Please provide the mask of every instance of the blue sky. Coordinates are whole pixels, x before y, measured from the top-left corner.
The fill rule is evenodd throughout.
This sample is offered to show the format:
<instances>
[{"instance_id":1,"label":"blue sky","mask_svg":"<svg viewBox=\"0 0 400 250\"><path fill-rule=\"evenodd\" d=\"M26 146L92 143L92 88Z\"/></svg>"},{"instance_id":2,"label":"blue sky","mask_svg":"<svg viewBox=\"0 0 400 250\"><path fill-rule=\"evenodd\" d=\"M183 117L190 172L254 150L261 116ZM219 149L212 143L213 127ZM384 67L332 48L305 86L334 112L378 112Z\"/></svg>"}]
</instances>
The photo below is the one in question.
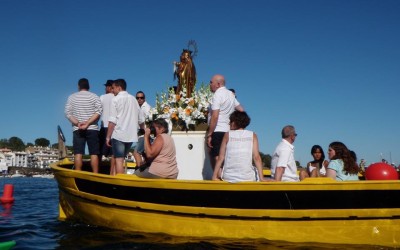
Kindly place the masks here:
<instances>
[{"instance_id":1,"label":"blue sky","mask_svg":"<svg viewBox=\"0 0 400 250\"><path fill-rule=\"evenodd\" d=\"M63 112L68 95L76 91L78 78L85 77L89 79L92 91L100 95L104 92L104 84L107 79L126 78L129 92L144 91L150 104L154 106L156 93L163 91L167 85L173 85L172 62L179 60L180 53L190 39L196 40L199 52L195 60L198 83L207 83L214 74L225 74L228 88L236 89L238 99L252 118L249 128L258 134L262 153L271 154L279 141L281 128L288 124L294 125L299 135L295 143L295 156L303 165L311 159L310 150L313 144L320 144L326 151L330 142L340 140L369 163L380 161L382 156L398 165L400 161L399 131L400 39L400 0L335 0L217 1L100 1L0 0L0 23L1 37L0 48L1 106L0 139L19 136L26 144L44 136L55 144L57 139L56 128L61 125L67 140L67 145L72 145L72 130Z\"/></svg>"}]
</instances>

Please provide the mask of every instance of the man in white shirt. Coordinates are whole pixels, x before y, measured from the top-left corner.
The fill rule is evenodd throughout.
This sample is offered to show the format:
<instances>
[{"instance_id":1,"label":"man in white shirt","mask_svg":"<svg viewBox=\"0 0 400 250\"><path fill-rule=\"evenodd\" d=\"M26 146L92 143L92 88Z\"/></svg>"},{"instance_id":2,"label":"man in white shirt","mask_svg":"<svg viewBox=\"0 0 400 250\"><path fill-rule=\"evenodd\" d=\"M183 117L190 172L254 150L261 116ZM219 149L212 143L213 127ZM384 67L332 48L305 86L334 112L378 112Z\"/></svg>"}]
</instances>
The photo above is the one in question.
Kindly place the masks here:
<instances>
[{"instance_id":1,"label":"man in white shirt","mask_svg":"<svg viewBox=\"0 0 400 250\"><path fill-rule=\"evenodd\" d=\"M142 157L144 152L144 132L139 135L138 142L133 153L135 160L137 166L141 166L144 162ZM146 121L146 119L149 115L151 107L146 101L145 95L143 91L138 91L136 94L136 100L137 100L144 117Z\"/></svg>"},{"instance_id":2,"label":"man in white shirt","mask_svg":"<svg viewBox=\"0 0 400 250\"><path fill-rule=\"evenodd\" d=\"M105 88L105 94L104 94L100 96L100 100L102 104L103 112L101 118L101 126L99 135L100 141L100 157L103 156L107 157L111 155L112 155L111 148L106 145L106 138L108 126L110 110L111 108L112 99L114 98L114 94L112 92L112 86L113 80L106 80L108 81L104 84Z\"/></svg>"},{"instance_id":3,"label":"man in white shirt","mask_svg":"<svg viewBox=\"0 0 400 250\"><path fill-rule=\"evenodd\" d=\"M210 89L214 94L212 99L211 112L211 116L207 136L207 144L210 149L210 159L212 168L214 169L216 161L218 160L219 151L225 132L228 132L230 128L229 123L229 116L236 110L241 111L245 111L230 90L225 87L225 81L224 76L220 75L214 75L210 82Z\"/></svg>"},{"instance_id":4,"label":"man in white shirt","mask_svg":"<svg viewBox=\"0 0 400 250\"><path fill-rule=\"evenodd\" d=\"M299 177L297 173L297 168L294 156L294 148L293 144L297 136L297 134L294 127L290 125L286 125L282 130L282 140L276 148L271 160L271 177L276 181L283 181L292 182L299 181Z\"/></svg>"},{"instance_id":5,"label":"man in white shirt","mask_svg":"<svg viewBox=\"0 0 400 250\"><path fill-rule=\"evenodd\" d=\"M142 91L138 91L136 94L136 99L145 118L146 119L148 117L151 107L146 101L144 92Z\"/></svg>"},{"instance_id":6,"label":"man in white shirt","mask_svg":"<svg viewBox=\"0 0 400 250\"><path fill-rule=\"evenodd\" d=\"M124 173L123 165L125 156L127 155L133 143L137 143L138 139L137 132L139 127L144 129L144 118L138 103L135 98L126 91L126 83L124 79L118 79L113 82L112 88L115 96L113 99L110 112L108 130L106 140L107 146L112 146L113 154L113 159L115 159L115 170L111 170L112 175Z\"/></svg>"}]
</instances>

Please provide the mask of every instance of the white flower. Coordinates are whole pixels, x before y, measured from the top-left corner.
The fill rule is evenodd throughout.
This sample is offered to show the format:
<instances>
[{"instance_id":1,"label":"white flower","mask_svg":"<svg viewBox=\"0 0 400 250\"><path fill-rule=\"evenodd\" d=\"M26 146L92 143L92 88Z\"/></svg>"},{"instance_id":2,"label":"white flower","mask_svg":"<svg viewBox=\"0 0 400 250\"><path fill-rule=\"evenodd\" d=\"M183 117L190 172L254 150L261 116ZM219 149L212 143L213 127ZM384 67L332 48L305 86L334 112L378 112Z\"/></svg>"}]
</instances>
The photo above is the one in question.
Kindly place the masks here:
<instances>
[{"instance_id":1,"label":"white flower","mask_svg":"<svg viewBox=\"0 0 400 250\"><path fill-rule=\"evenodd\" d=\"M208 112L207 108L211 100L212 94L208 86L202 84L199 90L193 92L191 98L185 98L186 94L186 89L184 86L179 96L173 92L173 88L168 88L168 92L164 92L159 95L157 94L156 102L156 106L150 110L149 116L145 120L149 122L155 119L160 118L168 119L175 125L181 126L181 125L185 124L186 129L189 129L189 125L194 125L202 123L206 123L207 112Z\"/></svg>"}]
</instances>

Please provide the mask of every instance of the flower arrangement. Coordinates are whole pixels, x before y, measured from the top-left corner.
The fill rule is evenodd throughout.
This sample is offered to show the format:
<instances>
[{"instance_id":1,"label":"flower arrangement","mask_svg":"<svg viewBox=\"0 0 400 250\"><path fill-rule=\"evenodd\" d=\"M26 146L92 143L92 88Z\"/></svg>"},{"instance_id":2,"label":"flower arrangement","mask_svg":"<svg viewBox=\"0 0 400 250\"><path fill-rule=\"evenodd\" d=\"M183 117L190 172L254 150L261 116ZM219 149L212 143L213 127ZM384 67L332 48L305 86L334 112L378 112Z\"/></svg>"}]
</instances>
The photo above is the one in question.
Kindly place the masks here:
<instances>
[{"instance_id":1,"label":"flower arrangement","mask_svg":"<svg viewBox=\"0 0 400 250\"><path fill-rule=\"evenodd\" d=\"M145 120L149 123L153 120L160 118L165 118L167 121L171 121L173 130L179 130L183 131L194 130L201 125L207 125L208 112L209 104L211 100L212 94L208 86L202 84L198 90L193 92L191 98L185 98L186 94L186 89L184 86L180 93L176 95L173 87L168 88L168 90L156 95L156 106L150 110L149 115Z\"/></svg>"}]
</instances>

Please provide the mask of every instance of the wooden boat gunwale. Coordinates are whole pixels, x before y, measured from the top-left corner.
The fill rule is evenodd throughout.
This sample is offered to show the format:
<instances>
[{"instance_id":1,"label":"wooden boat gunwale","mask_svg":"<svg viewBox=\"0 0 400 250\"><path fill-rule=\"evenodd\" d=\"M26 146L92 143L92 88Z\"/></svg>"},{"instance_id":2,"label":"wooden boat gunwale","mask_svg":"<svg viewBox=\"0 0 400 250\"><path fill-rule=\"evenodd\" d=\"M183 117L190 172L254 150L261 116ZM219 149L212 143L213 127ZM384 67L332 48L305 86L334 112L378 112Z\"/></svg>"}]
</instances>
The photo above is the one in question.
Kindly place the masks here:
<instances>
[{"instance_id":1,"label":"wooden boat gunwale","mask_svg":"<svg viewBox=\"0 0 400 250\"><path fill-rule=\"evenodd\" d=\"M127 230L154 233L165 233L174 235L196 237L209 237L213 235L212 231L206 232L207 225L200 221L205 220L219 231L225 232L217 235L224 237L243 238L238 233L242 229L248 230L253 227L265 230L271 230L275 227L307 232L306 226L346 231L351 232L355 230L370 234L370 239L362 241L358 238L354 243L359 244L371 244L389 246L397 246L400 239L400 202L378 197L386 193L388 197L400 193L400 181L368 181L338 182L324 178L311 178L303 182L293 183L272 182L262 183L251 182L243 183L233 183L209 181L187 180L162 180L144 179L130 175L122 175L112 176L62 168L56 164L51 167L59 184L60 194L60 217L67 219L77 219L86 223L115 228L117 224L97 214L92 214L86 211L89 206L92 210L106 211L113 210L113 216L118 217L120 224L125 222L120 217L119 213L136 219L137 222L128 222ZM213 193L220 193L214 197L230 198L237 204L248 201L243 198L255 193L254 197L276 193L282 195L296 196L302 193L319 193L325 194L331 192L354 194L363 192L367 195L377 191L377 199L381 199L386 205L382 207L321 209L304 208L297 208L296 201L293 205L288 202L282 207L277 209L258 207L237 207L217 206L213 205L200 195L203 191L209 193L205 197L209 199L214 199ZM253 233L242 235L248 238L262 238L272 240L286 240L296 242L302 242L302 237L298 236L287 239L280 238L277 233ZM127 197L136 197L128 200L92 191L103 186L107 188L116 188L114 192L121 192L126 189ZM156 199L157 195L162 196L168 192L178 195L180 200L186 201L182 203L164 203L160 202L176 196L168 196L164 199ZM319 239L315 242L354 244L342 236L340 240ZM155 226L147 225L143 227L145 221L154 223L157 217L161 222L174 224L171 229L159 224ZM183 234L179 227L185 228L189 225L199 228L199 232L195 232L191 229ZM149 198L144 200L142 196L134 193L148 192ZM231 197L247 192L237 200ZM188 203L190 199L199 201L192 204ZM385 236L380 238L376 236L384 232ZM186 192L196 198L183 195ZM352 227L351 231L344 227ZM228 199L227 204L233 201ZM379 232L373 233L375 229Z\"/></svg>"}]
</instances>

